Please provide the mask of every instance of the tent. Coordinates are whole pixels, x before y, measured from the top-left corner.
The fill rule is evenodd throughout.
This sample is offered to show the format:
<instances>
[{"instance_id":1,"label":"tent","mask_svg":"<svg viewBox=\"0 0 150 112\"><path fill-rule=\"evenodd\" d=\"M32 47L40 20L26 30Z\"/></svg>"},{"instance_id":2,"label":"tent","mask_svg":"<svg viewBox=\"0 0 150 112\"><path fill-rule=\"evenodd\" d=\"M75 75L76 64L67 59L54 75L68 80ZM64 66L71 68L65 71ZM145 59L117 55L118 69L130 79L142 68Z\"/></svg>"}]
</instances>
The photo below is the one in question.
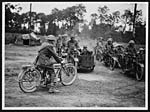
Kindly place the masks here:
<instances>
[{"instance_id":1,"label":"tent","mask_svg":"<svg viewBox=\"0 0 150 112\"><path fill-rule=\"evenodd\" d=\"M15 44L18 45L31 45L29 46L36 45L41 45L40 40L39 36L38 38L33 32L29 34L27 34L19 35L16 39Z\"/></svg>"}]
</instances>

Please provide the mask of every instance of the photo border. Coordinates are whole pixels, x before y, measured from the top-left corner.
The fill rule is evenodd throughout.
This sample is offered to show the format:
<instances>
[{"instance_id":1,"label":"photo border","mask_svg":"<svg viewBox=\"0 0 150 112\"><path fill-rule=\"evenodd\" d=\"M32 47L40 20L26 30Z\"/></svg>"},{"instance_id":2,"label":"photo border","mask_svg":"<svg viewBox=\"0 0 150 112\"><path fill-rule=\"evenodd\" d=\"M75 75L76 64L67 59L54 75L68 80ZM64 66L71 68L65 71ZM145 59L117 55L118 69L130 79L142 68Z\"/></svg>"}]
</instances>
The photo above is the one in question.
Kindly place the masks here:
<instances>
[{"instance_id":1,"label":"photo border","mask_svg":"<svg viewBox=\"0 0 150 112\"><path fill-rule=\"evenodd\" d=\"M5 9L4 4L8 2L2 2L2 109L5 110L37 110L35 109L40 110L48 110L46 109L51 110L74 110L72 109L79 110L111 110L109 109L114 110L125 110L123 109L128 110L147 110L148 108L148 29L149 27L148 28L149 22L149 9L148 11L149 6L149 2L143 2L147 4L146 10L147 9L146 26L146 72L145 70L146 74L145 87L145 107L5 107ZM140 3L138 2L132 2L135 3ZM15 2L19 2L17 1L12 1ZM31 2L26 1L29 3ZM48 1L51 2L53 1ZM37 2L39 2L38 0ZM41 2L43 2L42 0ZM109 0L108 2L110 2ZM143 3L142 1L141 3Z\"/></svg>"}]
</instances>

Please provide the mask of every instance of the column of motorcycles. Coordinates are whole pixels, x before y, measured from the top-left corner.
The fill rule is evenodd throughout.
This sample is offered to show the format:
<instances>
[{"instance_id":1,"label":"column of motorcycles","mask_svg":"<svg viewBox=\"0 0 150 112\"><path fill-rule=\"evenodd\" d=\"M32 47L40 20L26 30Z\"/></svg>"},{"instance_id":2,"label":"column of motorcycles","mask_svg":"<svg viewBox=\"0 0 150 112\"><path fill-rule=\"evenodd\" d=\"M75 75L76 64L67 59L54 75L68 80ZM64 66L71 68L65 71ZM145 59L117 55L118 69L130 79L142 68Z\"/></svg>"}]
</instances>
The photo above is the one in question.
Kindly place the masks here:
<instances>
[{"instance_id":1,"label":"column of motorcycles","mask_svg":"<svg viewBox=\"0 0 150 112\"><path fill-rule=\"evenodd\" d=\"M143 49L143 52L142 57L144 57L144 59L139 58L141 54L140 55L138 50L136 55L132 55L126 52L125 53L125 48L121 45L118 44L118 45L114 47L114 51L111 53L106 50L105 49L102 53L102 50L97 49L96 56L96 60L97 60L104 63L105 65L106 66L110 68L110 70L112 70L113 71L116 67L121 68L123 74L132 74L132 76L136 78L136 80L140 81L144 79L145 79L145 49L141 48Z\"/></svg>"}]
</instances>

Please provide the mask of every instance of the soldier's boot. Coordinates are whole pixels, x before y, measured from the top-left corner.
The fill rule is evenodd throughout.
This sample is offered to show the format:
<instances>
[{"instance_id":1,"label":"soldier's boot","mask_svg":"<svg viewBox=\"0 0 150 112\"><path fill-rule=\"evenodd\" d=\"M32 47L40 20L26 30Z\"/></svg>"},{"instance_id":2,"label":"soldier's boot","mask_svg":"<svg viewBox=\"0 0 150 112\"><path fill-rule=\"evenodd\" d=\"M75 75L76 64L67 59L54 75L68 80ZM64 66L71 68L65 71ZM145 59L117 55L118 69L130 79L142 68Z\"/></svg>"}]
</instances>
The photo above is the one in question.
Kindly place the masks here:
<instances>
[{"instance_id":1,"label":"soldier's boot","mask_svg":"<svg viewBox=\"0 0 150 112\"><path fill-rule=\"evenodd\" d=\"M48 92L51 93L58 93L61 92L57 89L56 88L56 84L52 83L54 84L51 84Z\"/></svg>"}]
</instances>

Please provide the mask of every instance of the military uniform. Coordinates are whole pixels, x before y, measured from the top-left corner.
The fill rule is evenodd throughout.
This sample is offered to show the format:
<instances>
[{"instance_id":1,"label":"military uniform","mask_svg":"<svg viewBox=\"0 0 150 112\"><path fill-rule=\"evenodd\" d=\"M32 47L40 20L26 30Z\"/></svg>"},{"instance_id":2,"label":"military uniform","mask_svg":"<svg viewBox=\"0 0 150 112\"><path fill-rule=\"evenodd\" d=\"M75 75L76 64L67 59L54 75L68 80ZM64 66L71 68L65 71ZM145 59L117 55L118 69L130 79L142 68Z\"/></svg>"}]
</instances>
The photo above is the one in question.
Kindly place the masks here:
<instances>
[{"instance_id":1,"label":"military uniform","mask_svg":"<svg viewBox=\"0 0 150 112\"><path fill-rule=\"evenodd\" d=\"M143 48L140 48L140 49L137 55L138 62L141 63L145 64L145 52ZM141 51L141 49L142 49L142 50Z\"/></svg>"},{"instance_id":2,"label":"military uniform","mask_svg":"<svg viewBox=\"0 0 150 112\"><path fill-rule=\"evenodd\" d=\"M136 55L137 54L136 50L134 46L135 42L132 40L130 40L128 46L126 48L125 52L126 52L131 56Z\"/></svg>"},{"instance_id":3,"label":"military uniform","mask_svg":"<svg viewBox=\"0 0 150 112\"><path fill-rule=\"evenodd\" d=\"M81 55L86 55L90 54L90 51L87 50L87 46L84 46L81 52Z\"/></svg>"},{"instance_id":4,"label":"military uniform","mask_svg":"<svg viewBox=\"0 0 150 112\"><path fill-rule=\"evenodd\" d=\"M133 56L134 58L137 54L135 47L133 46L135 44L133 40L130 40L128 45L125 50L125 52L129 53L127 55L127 60L126 60L128 64L129 69L131 65L132 65L133 61ZM132 43L133 45L131 45Z\"/></svg>"},{"instance_id":5,"label":"military uniform","mask_svg":"<svg viewBox=\"0 0 150 112\"><path fill-rule=\"evenodd\" d=\"M54 45L48 42L44 42L41 47L39 51L38 52L38 56L36 62L37 65L52 66L54 63L61 63L61 60L60 59L55 52ZM50 80L50 85L49 92L51 93L56 92L60 92L55 88L57 80L55 75L54 70L50 69L49 71L48 69L48 73L50 77L51 81ZM55 59L55 62L54 61Z\"/></svg>"},{"instance_id":6,"label":"military uniform","mask_svg":"<svg viewBox=\"0 0 150 112\"><path fill-rule=\"evenodd\" d=\"M67 45L68 49L68 53L71 53L73 51L71 50L78 49L79 48L78 43L76 40L72 40L68 41Z\"/></svg>"},{"instance_id":7,"label":"military uniform","mask_svg":"<svg viewBox=\"0 0 150 112\"><path fill-rule=\"evenodd\" d=\"M39 54L38 55L39 57L37 63L39 65L51 65L52 63L51 58L52 60L52 56L56 61L58 63L62 62L60 61L58 56L57 56L53 47L54 46L48 45L44 47L39 50Z\"/></svg>"},{"instance_id":8,"label":"military uniform","mask_svg":"<svg viewBox=\"0 0 150 112\"><path fill-rule=\"evenodd\" d=\"M60 38L58 38L56 44L56 51L59 56L60 56L62 44L62 39Z\"/></svg>"},{"instance_id":9,"label":"military uniform","mask_svg":"<svg viewBox=\"0 0 150 112\"><path fill-rule=\"evenodd\" d=\"M111 43L107 43L105 46L106 52L111 53L113 53L113 44Z\"/></svg>"},{"instance_id":10,"label":"military uniform","mask_svg":"<svg viewBox=\"0 0 150 112\"><path fill-rule=\"evenodd\" d=\"M103 54L103 59L108 60L110 56L114 54L114 52L113 47L114 49L113 44L112 38L110 38L107 40L107 44L106 42Z\"/></svg>"},{"instance_id":11,"label":"military uniform","mask_svg":"<svg viewBox=\"0 0 150 112\"><path fill-rule=\"evenodd\" d=\"M76 40L72 41L71 39L70 41L68 41L67 45L69 49L79 48L78 43Z\"/></svg>"}]
</instances>

